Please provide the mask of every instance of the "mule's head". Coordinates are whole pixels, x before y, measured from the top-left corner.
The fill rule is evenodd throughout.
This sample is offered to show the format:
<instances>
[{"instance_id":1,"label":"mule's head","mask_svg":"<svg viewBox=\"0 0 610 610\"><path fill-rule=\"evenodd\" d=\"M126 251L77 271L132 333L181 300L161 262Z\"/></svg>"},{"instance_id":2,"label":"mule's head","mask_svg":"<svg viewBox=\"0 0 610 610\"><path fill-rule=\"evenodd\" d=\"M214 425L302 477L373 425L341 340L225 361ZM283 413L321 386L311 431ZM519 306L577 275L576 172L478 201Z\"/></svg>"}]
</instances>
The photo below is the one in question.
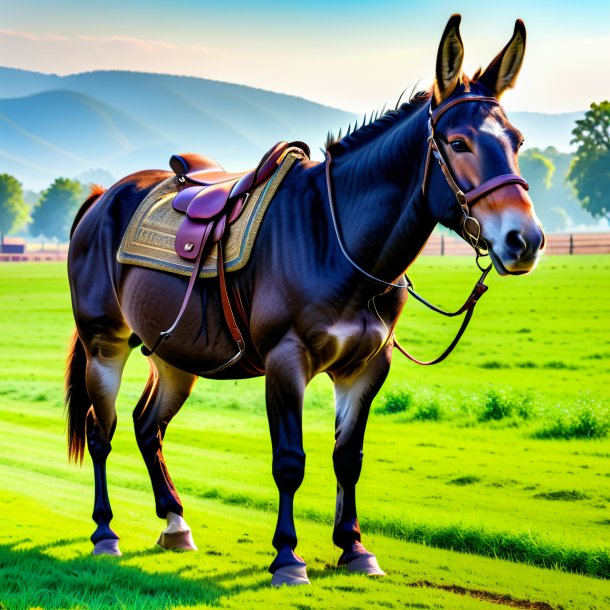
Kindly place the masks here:
<instances>
[{"instance_id":1,"label":"mule's head","mask_svg":"<svg viewBox=\"0 0 610 610\"><path fill-rule=\"evenodd\" d=\"M527 190L527 182L519 181L518 152L524 137L508 120L498 100L504 91L513 86L521 66L525 48L525 26L518 20L511 40L484 71L479 70L471 80L462 73L463 47L459 31L460 15L453 15L448 23L439 47L431 106L430 134L434 134L433 151L444 170L431 172L434 177L430 182L429 199L440 221L462 235L476 233L480 224L480 235L489 251L496 270L502 275L526 273L534 269L544 244L544 235ZM455 190L466 194L467 204L460 206L461 195Z\"/></svg>"}]
</instances>

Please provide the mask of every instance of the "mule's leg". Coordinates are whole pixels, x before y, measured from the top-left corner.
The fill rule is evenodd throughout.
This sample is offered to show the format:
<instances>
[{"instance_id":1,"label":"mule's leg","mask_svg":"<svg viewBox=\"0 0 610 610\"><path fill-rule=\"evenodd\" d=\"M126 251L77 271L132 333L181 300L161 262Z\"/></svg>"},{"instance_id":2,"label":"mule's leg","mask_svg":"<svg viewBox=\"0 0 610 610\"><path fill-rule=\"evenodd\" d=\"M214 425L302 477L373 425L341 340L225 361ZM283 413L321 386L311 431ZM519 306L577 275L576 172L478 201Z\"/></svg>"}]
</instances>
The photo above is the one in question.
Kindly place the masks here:
<instances>
[{"instance_id":1,"label":"mule's leg","mask_svg":"<svg viewBox=\"0 0 610 610\"><path fill-rule=\"evenodd\" d=\"M349 571L364 573L373 576L383 576L384 572L380 568L374 555L366 550L361 542L361 535L356 508L356 487L362 468L364 434L371 403L386 378L389 368L389 351L384 350L359 375L349 378L335 378L336 420L335 445L333 455L334 468L337 479L337 497L333 542L344 551L339 560L339 565L345 565Z\"/></svg>"},{"instance_id":2,"label":"mule's leg","mask_svg":"<svg viewBox=\"0 0 610 610\"><path fill-rule=\"evenodd\" d=\"M128 341L129 332L122 328L124 332L100 331L92 333L84 343L87 356L86 379L86 388L92 403L86 422L87 445L93 463L95 486L95 495L93 519L98 526L91 537L94 547L93 554L121 555L118 544L119 536L109 527L113 516L107 489L106 462L111 449L111 442L117 423L115 404L125 363L130 352Z\"/></svg>"},{"instance_id":3,"label":"mule's leg","mask_svg":"<svg viewBox=\"0 0 610 610\"><path fill-rule=\"evenodd\" d=\"M153 355L150 362L150 374L145 390L136 407L133 414L136 439L149 473L155 498L157 516L167 519L168 526L161 534L157 544L166 549L197 550L188 525L183 518L183 507L166 466L162 451L162 446L166 428L173 417L177 413L188 397L196 380L196 376L172 367Z\"/></svg>"},{"instance_id":4,"label":"mule's leg","mask_svg":"<svg viewBox=\"0 0 610 610\"><path fill-rule=\"evenodd\" d=\"M278 519L273 541L277 555L268 570L273 574L272 585L286 585L309 584L306 572L306 564L294 551L297 545L297 539L293 515L293 505L294 495L304 479L305 457L302 439L302 413L304 390L309 379L307 373L308 368L304 348L296 339L285 339L269 353L265 361L266 379L266 399L273 453L273 476L279 491L279 504Z\"/></svg>"}]
</instances>

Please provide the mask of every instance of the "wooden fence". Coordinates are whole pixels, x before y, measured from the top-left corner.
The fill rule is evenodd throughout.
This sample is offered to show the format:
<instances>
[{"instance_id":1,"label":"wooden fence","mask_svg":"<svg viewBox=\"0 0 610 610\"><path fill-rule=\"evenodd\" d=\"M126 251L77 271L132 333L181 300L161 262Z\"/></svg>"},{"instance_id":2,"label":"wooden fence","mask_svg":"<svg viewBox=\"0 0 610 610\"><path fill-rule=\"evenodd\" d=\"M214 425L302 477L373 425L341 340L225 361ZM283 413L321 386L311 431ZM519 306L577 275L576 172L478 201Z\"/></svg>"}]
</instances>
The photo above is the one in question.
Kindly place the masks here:
<instances>
[{"instance_id":1,"label":"wooden fence","mask_svg":"<svg viewBox=\"0 0 610 610\"><path fill-rule=\"evenodd\" d=\"M610 233L561 233L561 234L546 234L546 254L569 254L573 255L590 254L605 254L610 253ZM449 256L472 255L472 248L459 237L434 234L428 241L422 252L423 255ZM67 253L65 249L57 251L27 251L23 253L0 253L0 262L39 261L60 261L66 259Z\"/></svg>"},{"instance_id":2,"label":"wooden fence","mask_svg":"<svg viewBox=\"0 0 610 610\"><path fill-rule=\"evenodd\" d=\"M46 261L59 261L66 260L67 256L67 250L61 250L59 251L45 251L17 253L0 253L0 262L28 262L33 261L37 262Z\"/></svg>"},{"instance_id":3,"label":"wooden fence","mask_svg":"<svg viewBox=\"0 0 610 610\"><path fill-rule=\"evenodd\" d=\"M563 233L559 234L546 234L545 254L569 254L573 255L588 254L603 254L610 253L610 233ZM422 253L424 255L436 255L447 256L472 254L472 248L460 238L453 236L433 235L428 241Z\"/></svg>"}]
</instances>

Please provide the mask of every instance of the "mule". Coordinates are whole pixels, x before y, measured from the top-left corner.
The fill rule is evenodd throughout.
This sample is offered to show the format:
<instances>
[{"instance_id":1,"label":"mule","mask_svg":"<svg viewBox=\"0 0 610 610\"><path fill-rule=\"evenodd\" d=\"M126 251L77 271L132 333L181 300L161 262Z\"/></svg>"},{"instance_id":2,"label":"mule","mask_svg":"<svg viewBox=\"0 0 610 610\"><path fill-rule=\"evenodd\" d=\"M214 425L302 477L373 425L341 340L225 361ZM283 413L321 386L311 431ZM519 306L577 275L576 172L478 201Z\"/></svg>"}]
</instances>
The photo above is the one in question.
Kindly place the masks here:
<instances>
[{"instance_id":1,"label":"mule","mask_svg":"<svg viewBox=\"0 0 610 610\"><path fill-rule=\"evenodd\" d=\"M280 186L264 218L248 266L226 278L239 297L247 317L245 358L214 374L205 374L231 359L236 349L219 307L219 288L216 279L198 280L183 319L170 341L164 341L150 357L150 377L133 413L136 439L151 478L158 516L168 521L158 543L165 548L196 549L179 497L164 462L162 444L166 428L186 400L199 376L230 380L265 374L266 406L272 442L272 473L279 492L278 520L272 543L278 553L269 568L273 584L307 584L306 562L295 553L297 540L292 503L306 472L302 433L303 395L310 380L319 373L328 373L334 385L336 416L335 444L332 458L337 482L336 512L332 540L342 551L338 562L353 572L383 575L375 556L362 545L356 506L356 486L361 472L363 442L370 405L388 375L395 340L393 332L407 298L404 275L439 222L467 238L477 250L488 249L496 271L502 275L532 272L545 243L524 179L519 177L517 155L523 139L505 115L497 99L514 83L522 64L526 38L523 22L517 21L512 38L488 67L469 78L462 71L463 46L459 31L460 15L453 15L440 40L433 87L329 145L326 164L304 160L294 165ZM77 215L69 249L68 268L76 328L70 350L66 384L69 456L81 462L86 444L92 460L95 482L93 553L119 555L118 536L109 525L113 516L107 490L106 463L117 421L115 402L125 363L134 346L152 346L161 331L172 323L187 283L184 277L116 262L117 249L132 215L149 191L172 174L162 171L140 171L121 180L103 194L93 193Z\"/></svg>"}]
</instances>

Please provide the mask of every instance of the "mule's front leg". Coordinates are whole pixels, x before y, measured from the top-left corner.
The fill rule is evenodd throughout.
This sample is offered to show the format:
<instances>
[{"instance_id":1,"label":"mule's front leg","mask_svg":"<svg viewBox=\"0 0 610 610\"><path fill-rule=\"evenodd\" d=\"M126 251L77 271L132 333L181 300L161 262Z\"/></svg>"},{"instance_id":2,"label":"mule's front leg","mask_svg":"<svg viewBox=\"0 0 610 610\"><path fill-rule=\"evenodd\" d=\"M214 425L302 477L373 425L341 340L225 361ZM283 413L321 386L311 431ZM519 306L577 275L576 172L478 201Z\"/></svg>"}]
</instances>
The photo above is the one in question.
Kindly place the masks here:
<instances>
[{"instance_id":1,"label":"mule's front leg","mask_svg":"<svg viewBox=\"0 0 610 610\"><path fill-rule=\"evenodd\" d=\"M356 485L359 479L362 467L364 434L371 402L381 387L388 373L390 360L390 351L386 349L375 358L365 369L354 376L348 376L334 379L336 406L336 440L333 456L334 469L337 479L337 498L333 542L344 551L339 560L339 565L345 565L349 571L363 573L373 576L383 576L384 572L380 568L374 555L366 550L361 541L361 535L356 508Z\"/></svg>"},{"instance_id":2,"label":"mule's front leg","mask_svg":"<svg viewBox=\"0 0 610 610\"><path fill-rule=\"evenodd\" d=\"M273 476L279 491L279 510L273 545L277 551L277 556L268 569L273 574L272 585L285 585L309 584L306 572L306 563L293 551L298 546L293 514L293 505L294 495L304 479L305 459L302 438L302 411L304 390L309 379L306 351L296 338L286 338L270 352L266 359L266 400L273 452Z\"/></svg>"}]
</instances>

